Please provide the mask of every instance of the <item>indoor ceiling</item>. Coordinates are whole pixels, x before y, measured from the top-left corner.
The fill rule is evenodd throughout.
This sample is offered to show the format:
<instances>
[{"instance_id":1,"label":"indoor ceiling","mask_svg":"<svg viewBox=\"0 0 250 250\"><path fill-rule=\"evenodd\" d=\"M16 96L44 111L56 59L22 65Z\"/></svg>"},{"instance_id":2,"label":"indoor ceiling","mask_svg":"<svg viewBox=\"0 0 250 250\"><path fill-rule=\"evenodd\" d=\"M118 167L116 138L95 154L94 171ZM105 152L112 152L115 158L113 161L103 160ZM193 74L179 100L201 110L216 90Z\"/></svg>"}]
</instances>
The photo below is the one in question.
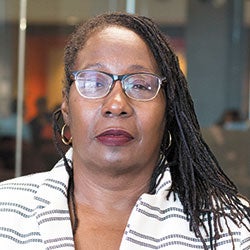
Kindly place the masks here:
<instances>
[{"instance_id":1,"label":"indoor ceiling","mask_svg":"<svg viewBox=\"0 0 250 250\"><path fill-rule=\"evenodd\" d=\"M81 20L89 18L91 16L107 11L126 11L126 0L47 0L27 0L27 17L28 23L59 24L75 24ZM136 11L140 14L148 16L160 23L178 25L183 25L187 22L188 4L188 0L132 0L136 2ZM0 20L9 21L18 21L20 4L21 0L0 0ZM244 23L250 26L250 0L244 0ZM215 8L220 8L228 0L209 0ZM203 0L204 4L207 2Z\"/></svg>"}]
</instances>

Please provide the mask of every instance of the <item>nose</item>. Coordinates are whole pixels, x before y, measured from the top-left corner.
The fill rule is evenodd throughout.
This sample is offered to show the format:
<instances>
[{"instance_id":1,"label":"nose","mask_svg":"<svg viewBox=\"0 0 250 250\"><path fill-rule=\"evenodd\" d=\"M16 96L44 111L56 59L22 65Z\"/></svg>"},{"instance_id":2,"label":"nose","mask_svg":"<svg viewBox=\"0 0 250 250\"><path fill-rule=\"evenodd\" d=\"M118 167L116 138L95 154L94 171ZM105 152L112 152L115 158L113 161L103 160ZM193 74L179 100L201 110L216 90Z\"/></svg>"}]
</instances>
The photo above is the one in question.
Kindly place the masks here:
<instances>
[{"instance_id":1,"label":"nose","mask_svg":"<svg viewBox=\"0 0 250 250\"><path fill-rule=\"evenodd\" d=\"M129 98L124 92L122 88L122 85L119 79L114 84L114 86L109 94L105 97L102 109L102 115L106 117L127 117L131 116L133 112L133 108L131 105Z\"/></svg>"}]
</instances>

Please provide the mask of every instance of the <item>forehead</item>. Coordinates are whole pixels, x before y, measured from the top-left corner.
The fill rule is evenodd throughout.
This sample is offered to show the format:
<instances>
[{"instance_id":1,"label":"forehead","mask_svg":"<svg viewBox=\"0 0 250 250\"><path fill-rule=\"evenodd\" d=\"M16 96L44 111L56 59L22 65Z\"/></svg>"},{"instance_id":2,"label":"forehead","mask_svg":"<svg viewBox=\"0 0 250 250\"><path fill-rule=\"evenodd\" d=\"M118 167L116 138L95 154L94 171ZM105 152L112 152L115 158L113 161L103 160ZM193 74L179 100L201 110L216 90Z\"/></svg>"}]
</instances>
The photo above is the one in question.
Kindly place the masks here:
<instances>
[{"instance_id":1,"label":"forehead","mask_svg":"<svg viewBox=\"0 0 250 250\"><path fill-rule=\"evenodd\" d=\"M137 34L133 31L124 27L118 26L110 26L100 29L91 34L81 50L78 55L77 66L82 66L86 63L96 63L96 59L100 63L107 61L112 62L117 65L126 64L132 64L137 63L151 69L149 70L157 71L157 67L155 59L149 47L143 39Z\"/></svg>"},{"instance_id":2,"label":"forehead","mask_svg":"<svg viewBox=\"0 0 250 250\"><path fill-rule=\"evenodd\" d=\"M147 46L146 43L143 38L139 36L136 32L125 27L116 25L111 25L104 27L100 27L88 35L88 37L85 43L84 47L94 40L105 40L105 42L115 40L117 44L118 43L121 42L125 44L129 42L132 44L133 43L140 43L144 45L145 46Z\"/></svg>"},{"instance_id":3,"label":"forehead","mask_svg":"<svg viewBox=\"0 0 250 250\"><path fill-rule=\"evenodd\" d=\"M139 35L134 32L134 31L122 26L114 25L109 25L111 26L102 27L104 28L100 29L93 33L93 35L97 34L105 36L105 35L108 36L108 35L116 37L124 38L128 40L128 39L132 39L134 40L135 38L143 40ZM91 35L90 36L91 38Z\"/></svg>"}]
</instances>

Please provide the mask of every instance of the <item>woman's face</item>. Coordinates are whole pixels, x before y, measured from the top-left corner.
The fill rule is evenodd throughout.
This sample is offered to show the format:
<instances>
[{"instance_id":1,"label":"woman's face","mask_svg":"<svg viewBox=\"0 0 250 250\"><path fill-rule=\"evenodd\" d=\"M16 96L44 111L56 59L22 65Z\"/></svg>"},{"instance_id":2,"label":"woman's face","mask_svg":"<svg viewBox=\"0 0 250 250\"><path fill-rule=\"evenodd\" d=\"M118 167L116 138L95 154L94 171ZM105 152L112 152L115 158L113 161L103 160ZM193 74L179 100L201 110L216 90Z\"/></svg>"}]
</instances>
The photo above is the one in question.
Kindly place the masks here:
<instances>
[{"instance_id":1,"label":"woman's face","mask_svg":"<svg viewBox=\"0 0 250 250\"><path fill-rule=\"evenodd\" d=\"M115 85L111 92L105 97L98 99L88 99L81 96L78 92L74 83L71 85L68 101L65 96L62 107L65 122L69 125L73 141L73 147L74 151L73 155L74 167L82 169L86 168L100 173L103 171L110 171L113 173L126 173L129 171L145 171L151 174L157 162L165 124L165 108L166 104L165 95L161 89L155 99L146 102L133 100L126 96L122 89L120 81L116 81ZM79 53L76 61L74 70L81 70L86 69L97 70L119 75L140 72L148 72L158 74L157 66L152 53L142 39L134 32L122 27L113 26L104 29L92 35L87 41L84 47Z\"/></svg>"}]
</instances>

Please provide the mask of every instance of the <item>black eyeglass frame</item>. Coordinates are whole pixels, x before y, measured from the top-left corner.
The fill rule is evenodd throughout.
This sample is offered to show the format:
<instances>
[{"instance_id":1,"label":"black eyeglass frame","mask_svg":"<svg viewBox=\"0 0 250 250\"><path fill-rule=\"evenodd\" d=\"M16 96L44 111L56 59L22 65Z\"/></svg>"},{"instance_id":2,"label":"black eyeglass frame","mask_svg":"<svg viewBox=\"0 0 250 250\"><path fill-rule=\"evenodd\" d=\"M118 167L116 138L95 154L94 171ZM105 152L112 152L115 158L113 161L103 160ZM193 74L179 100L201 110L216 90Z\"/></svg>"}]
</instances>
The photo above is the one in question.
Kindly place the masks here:
<instances>
[{"instance_id":1,"label":"black eyeglass frame","mask_svg":"<svg viewBox=\"0 0 250 250\"><path fill-rule=\"evenodd\" d=\"M109 87L107 93L106 92L103 96L97 97L89 97L82 94L77 87L79 94L85 98L90 99L97 99L102 98L108 95L112 90L115 85L116 81L120 81L122 85L122 88L125 94L130 98L134 100L141 101L148 101L152 100L157 96L162 85L166 79L166 77L161 77L158 75L153 73L145 72L139 72L127 74L119 75L108 73L103 71L93 70L79 70L75 71L71 71L71 75L70 77L72 81L73 82L77 82L77 77L80 73L85 72L96 72L101 73L105 75L110 76L112 79L112 83ZM154 96L148 99L140 99L132 97L128 95L124 86L124 80L128 77L133 76L138 74L149 75L156 77L158 80L159 85L156 92Z\"/></svg>"}]
</instances>

